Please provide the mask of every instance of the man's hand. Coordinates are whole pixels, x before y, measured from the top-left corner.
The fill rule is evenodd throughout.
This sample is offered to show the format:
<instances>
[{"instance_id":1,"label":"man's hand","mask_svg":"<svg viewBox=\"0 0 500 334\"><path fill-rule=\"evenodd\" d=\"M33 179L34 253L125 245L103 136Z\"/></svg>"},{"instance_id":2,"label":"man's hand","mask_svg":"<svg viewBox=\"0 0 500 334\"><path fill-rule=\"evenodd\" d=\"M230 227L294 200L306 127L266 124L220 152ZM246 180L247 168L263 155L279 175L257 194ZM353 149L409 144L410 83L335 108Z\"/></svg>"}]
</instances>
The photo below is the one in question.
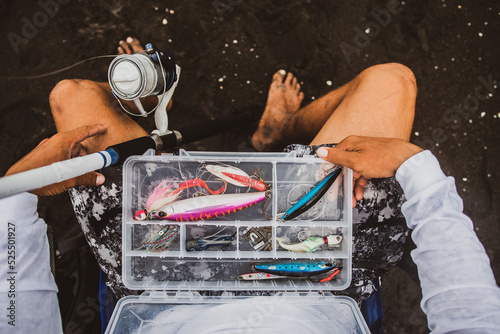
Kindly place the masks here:
<instances>
[{"instance_id":1,"label":"man's hand","mask_svg":"<svg viewBox=\"0 0 500 334\"><path fill-rule=\"evenodd\" d=\"M81 142L88 138L98 135L104 134L108 129L102 125L93 125L91 126L85 126L66 132L57 134L48 139L43 140L36 148L15 164L8 170L5 176L22 172L51 164L60 161L69 159L78 156L82 156L87 154ZM104 181L104 176L96 172L91 172L81 176L35 190L31 193L41 196L48 196L61 193L73 187L81 185L101 185Z\"/></svg>"},{"instance_id":2,"label":"man's hand","mask_svg":"<svg viewBox=\"0 0 500 334\"><path fill-rule=\"evenodd\" d=\"M349 136L333 148L322 147L317 150L317 155L327 161L350 168L354 171L353 202L353 208L357 200L363 199L364 190L368 179L394 176L397 170L405 160L422 151L420 147L399 139L353 136Z\"/></svg>"}]
</instances>

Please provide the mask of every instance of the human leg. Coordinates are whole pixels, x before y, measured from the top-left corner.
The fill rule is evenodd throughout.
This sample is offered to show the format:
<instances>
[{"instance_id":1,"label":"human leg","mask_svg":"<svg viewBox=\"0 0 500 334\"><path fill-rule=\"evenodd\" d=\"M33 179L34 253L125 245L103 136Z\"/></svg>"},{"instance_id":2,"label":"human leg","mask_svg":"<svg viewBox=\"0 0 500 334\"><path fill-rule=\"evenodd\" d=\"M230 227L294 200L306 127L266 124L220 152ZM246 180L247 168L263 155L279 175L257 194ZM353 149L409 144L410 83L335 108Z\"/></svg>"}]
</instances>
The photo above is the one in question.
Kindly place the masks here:
<instances>
[{"instance_id":1,"label":"human leg","mask_svg":"<svg viewBox=\"0 0 500 334\"><path fill-rule=\"evenodd\" d=\"M70 189L69 193L77 219L85 237L97 260L100 267L107 277L107 283L118 298L135 292L125 289L122 281L121 272L122 244L121 240L122 184L122 171L121 166L110 166L101 171L106 180L102 186ZM88 140L82 143L88 153L99 151L111 145L147 135L146 131L132 119L124 113L116 100L112 95L108 84L82 80L64 80L55 87L50 96L50 103L54 120L58 131L64 131L78 127L82 125L99 123L107 126L107 132L98 140ZM130 54L143 50L139 42L133 38L132 43L120 41L119 54ZM141 100L146 109L151 109L157 104L157 97ZM134 104L122 101L129 111L134 109Z\"/></svg>"},{"instance_id":2,"label":"human leg","mask_svg":"<svg viewBox=\"0 0 500 334\"><path fill-rule=\"evenodd\" d=\"M314 145L338 142L350 135L356 135L400 138L409 141L414 114L416 94L416 83L413 73L403 65L393 63L373 66L365 70L349 83L329 93L301 109L288 108L276 107L276 99L283 99L284 93L277 94L276 83L282 74L276 73L270 89L268 103L258 128L252 139L255 148L260 151L274 148L278 145L283 145L295 142L310 142ZM285 82L280 88L288 91L288 95L293 96L292 90L298 88Z\"/></svg>"},{"instance_id":3,"label":"human leg","mask_svg":"<svg viewBox=\"0 0 500 334\"><path fill-rule=\"evenodd\" d=\"M350 135L360 135L376 137L391 137L409 140L415 111L416 87L415 78L410 70L400 64L386 64L372 67L364 71L349 83L329 93L300 110L290 111L282 129L284 134L276 136L277 140L267 140L268 147L275 145L299 141L319 145L338 142ZM362 178L355 183L358 190L356 198L359 202L353 212L353 261L352 284L345 292L358 300L369 297L375 287L374 283L377 277L397 264L402 264L402 268L413 277L417 270L405 250L408 232L401 209L403 198L402 191L394 178L372 180L368 184ZM254 136L255 141L262 140L263 133L259 127ZM316 147L307 146L309 154L314 154ZM367 191L364 200L361 192L366 185ZM273 109L266 109L269 118Z\"/></svg>"},{"instance_id":4,"label":"human leg","mask_svg":"<svg viewBox=\"0 0 500 334\"><path fill-rule=\"evenodd\" d=\"M52 113L58 132L68 131L83 125L100 124L107 126L108 131L97 139L90 138L82 143L88 153L100 151L111 145L143 136L147 135L146 131L122 111L119 108L110 92L109 84L105 83L100 83L84 80L64 80L57 84L50 96L50 102Z\"/></svg>"}]
</instances>

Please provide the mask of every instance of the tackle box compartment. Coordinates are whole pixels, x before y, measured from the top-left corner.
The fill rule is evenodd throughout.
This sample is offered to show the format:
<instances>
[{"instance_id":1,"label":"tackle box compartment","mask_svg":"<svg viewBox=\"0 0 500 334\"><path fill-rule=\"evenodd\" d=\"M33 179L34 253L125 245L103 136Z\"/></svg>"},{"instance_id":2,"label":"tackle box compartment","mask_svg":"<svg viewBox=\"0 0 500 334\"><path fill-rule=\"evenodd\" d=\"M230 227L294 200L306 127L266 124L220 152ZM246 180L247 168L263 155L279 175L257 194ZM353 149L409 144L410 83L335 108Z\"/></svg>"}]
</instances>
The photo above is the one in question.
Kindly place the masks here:
<instances>
[{"instance_id":1,"label":"tackle box compartment","mask_svg":"<svg viewBox=\"0 0 500 334\"><path fill-rule=\"evenodd\" d=\"M314 186L333 165L313 156L296 157L294 153L247 153L189 152L180 149L179 155L165 154L158 156L135 156L126 160L123 170L123 212L122 269L124 285L135 290L243 291L322 291L345 290L351 282L352 258L352 171L345 168L327 192L311 209L291 220L283 221L278 218ZM146 208L147 199L160 183L173 189L186 180L202 179L210 190L220 189L223 182L215 175L207 171L207 166L235 167L251 176L256 172L269 187L271 194L270 198L238 211L204 220L191 220L199 217L183 217L183 222L155 219L136 220L133 215ZM286 278L263 280L239 280L238 276L252 272L252 264L288 262L307 263L318 259L333 264L341 270L333 279L324 282L306 278ZM282 248L276 238L287 244L296 244L310 237L325 237L329 235L342 235L342 241L337 245L331 247L324 245L314 252L296 252ZM233 240L225 246L211 246L203 251L186 248L186 241L209 237L214 235L232 236ZM157 236L168 228L179 230L165 251L150 250L143 248L155 241L150 239ZM249 194L259 192L253 188L242 187L227 183L226 194ZM181 195L176 201L197 196L201 192L208 193L204 187L191 187L180 191ZM214 195L198 196L210 202Z\"/></svg>"}]
</instances>

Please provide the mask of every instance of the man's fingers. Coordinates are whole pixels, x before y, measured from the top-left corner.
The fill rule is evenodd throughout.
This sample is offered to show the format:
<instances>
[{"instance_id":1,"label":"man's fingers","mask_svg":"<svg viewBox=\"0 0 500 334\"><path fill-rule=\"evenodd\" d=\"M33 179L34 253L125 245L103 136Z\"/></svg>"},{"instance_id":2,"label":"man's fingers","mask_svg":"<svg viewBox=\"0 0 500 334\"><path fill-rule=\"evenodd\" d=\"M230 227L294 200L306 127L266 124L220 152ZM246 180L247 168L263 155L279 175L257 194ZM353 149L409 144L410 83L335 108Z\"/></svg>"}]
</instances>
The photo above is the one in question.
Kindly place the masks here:
<instances>
[{"instance_id":1,"label":"man's fingers","mask_svg":"<svg viewBox=\"0 0 500 334\"><path fill-rule=\"evenodd\" d=\"M317 155L321 158L327 161L346 167L353 169L354 162L353 158L353 154L357 154L355 153L346 151L335 148L330 148L322 147L317 150Z\"/></svg>"},{"instance_id":2,"label":"man's fingers","mask_svg":"<svg viewBox=\"0 0 500 334\"><path fill-rule=\"evenodd\" d=\"M75 143L71 149L71 158L76 157L82 155L81 153L83 146L79 143Z\"/></svg>"},{"instance_id":3,"label":"man's fingers","mask_svg":"<svg viewBox=\"0 0 500 334\"><path fill-rule=\"evenodd\" d=\"M94 186L103 184L105 180L104 176L102 174L95 172L90 172L85 174L69 180L63 182L66 189L65 190L78 186Z\"/></svg>"},{"instance_id":4,"label":"man's fingers","mask_svg":"<svg viewBox=\"0 0 500 334\"><path fill-rule=\"evenodd\" d=\"M363 177L360 177L356 182L355 186L354 187L354 194L356 201L361 200L363 197L365 188L367 184L367 180Z\"/></svg>"},{"instance_id":5,"label":"man's fingers","mask_svg":"<svg viewBox=\"0 0 500 334\"><path fill-rule=\"evenodd\" d=\"M76 178L76 185L74 186L92 186L104 184L105 178L102 174L95 172L91 172L80 176Z\"/></svg>"},{"instance_id":6,"label":"man's fingers","mask_svg":"<svg viewBox=\"0 0 500 334\"><path fill-rule=\"evenodd\" d=\"M103 134L107 131L107 127L103 125L99 124L94 124L96 125L91 125L83 126L73 130L67 132L67 135L71 136L73 141L73 143L79 143L86 139L94 136L99 134Z\"/></svg>"}]
</instances>

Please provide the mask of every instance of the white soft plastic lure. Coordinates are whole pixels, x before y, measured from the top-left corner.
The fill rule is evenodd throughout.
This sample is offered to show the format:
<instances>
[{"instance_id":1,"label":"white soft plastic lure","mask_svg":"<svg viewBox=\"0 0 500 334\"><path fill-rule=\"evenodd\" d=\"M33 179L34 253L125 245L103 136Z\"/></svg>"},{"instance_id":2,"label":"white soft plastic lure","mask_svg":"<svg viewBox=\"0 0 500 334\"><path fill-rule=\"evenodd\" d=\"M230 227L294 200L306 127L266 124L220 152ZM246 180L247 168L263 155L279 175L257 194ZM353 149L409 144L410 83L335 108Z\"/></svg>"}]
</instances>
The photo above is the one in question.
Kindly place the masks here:
<instances>
[{"instance_id":1,"label":"white soft plastic lure","mask_svg":"<svg viewBox=\"0 0 500 334\"><path fill-rule=\"evenodd\" d=\"M313 252L319 249L321 246L326 245L331 247L340 244L343 238L341 235L329 235L325 237L310 237L303 241L298 243L292 244L287 244L283 242L284 238L276 238L276 239L281 247L287 250L297 252Z\"/></svg>"},{"instance_id":2,"label":"white soft plastic lure","mask_svg":"<svg viewBox=\"0 0 500 334\"><path fill-rule=\"evenodd\" d=\"M240 187L251 187L259 191L263 191L267 190L267 185L262 181L251 178L247 173L240 169L235 167L230 166L216 165L206 165L205 168L211 173L226 182Z\"/></svg>"}]
</instances>

